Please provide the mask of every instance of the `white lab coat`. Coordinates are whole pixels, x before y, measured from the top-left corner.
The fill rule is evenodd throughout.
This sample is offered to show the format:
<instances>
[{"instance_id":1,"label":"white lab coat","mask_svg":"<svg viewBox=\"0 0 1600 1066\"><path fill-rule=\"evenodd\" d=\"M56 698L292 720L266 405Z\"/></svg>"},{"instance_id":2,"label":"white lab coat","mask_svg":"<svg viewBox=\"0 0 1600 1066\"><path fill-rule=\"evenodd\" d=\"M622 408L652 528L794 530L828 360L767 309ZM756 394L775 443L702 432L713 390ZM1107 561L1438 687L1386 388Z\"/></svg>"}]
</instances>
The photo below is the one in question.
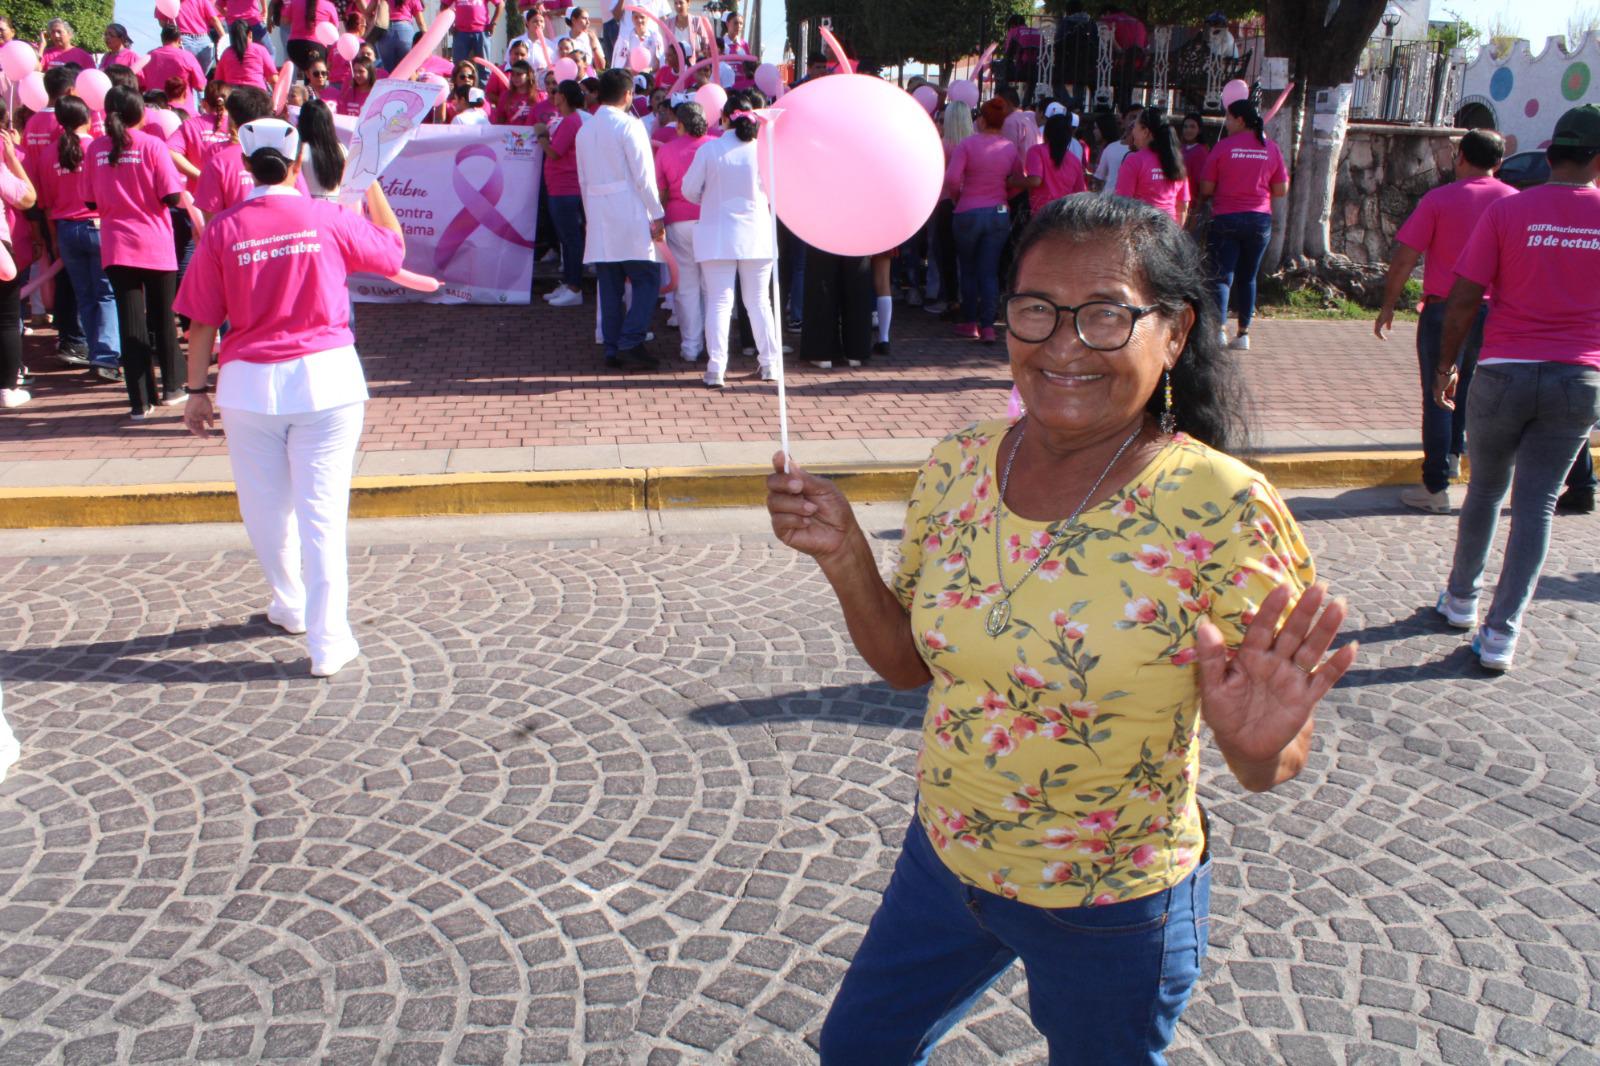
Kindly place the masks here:
<instances>
[{"instance_id":1,"label":"white lab coat","mask_svg":"<svg viewBox=\"0 0 1600 1066\"><path fill-rule=\"evenodd\" d=\"M665 62L667 51L666 46L658 28L652 24L647 25L643 38L636 35L630 18L627 28L619 37L610 60L611 66L627 68L633 47L643 45L652 55L652 70Z\"/></svg>"},{"instance_id":2,"label":"white lab coat","mask_svg":"<svg viewBox=\"0 0 1600 1066\"><path fill-rule=\"evenodd\" d=\"M761 184L758 166L758 141L743 142L730 130L721 137L700 147L681 185L686 199L702 206L695 232L694 245L696 261L760 259L772 259L776 254L768 199Z\"/></svg>"},{"instance_id":3,"label":"white lab coat","mask_svg":"<svg viewBox=\"0 0 1600 1066\"><path fill-rule=\"evenodd\" d=\"M584 263L640 261L660 262L650 232L652 221L663 218L651 146L642 122L612 106L602 106L582 124L576 139L578 175L587 224Z\"/></svg>"}]
</instances>

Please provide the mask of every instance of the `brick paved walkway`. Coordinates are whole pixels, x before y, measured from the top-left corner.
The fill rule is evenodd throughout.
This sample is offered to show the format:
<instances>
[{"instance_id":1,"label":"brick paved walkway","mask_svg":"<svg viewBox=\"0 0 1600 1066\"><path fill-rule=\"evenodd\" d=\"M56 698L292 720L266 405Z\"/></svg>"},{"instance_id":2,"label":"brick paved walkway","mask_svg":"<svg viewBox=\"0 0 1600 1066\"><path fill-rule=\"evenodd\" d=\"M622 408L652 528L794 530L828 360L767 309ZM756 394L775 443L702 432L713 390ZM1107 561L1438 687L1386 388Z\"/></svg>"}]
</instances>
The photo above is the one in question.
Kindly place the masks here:
<instances>
[{"instance_id":1,"label":"brick paved walkway","mask_svg":"<svg viewBox=\"0 0 1600 1066\"><path fill-rule=\"evenodd\" d=\"M372 390L362 451L758 441L776 439L775 387L752 380L738 382L720 395L703 390L699 371L674 362L653 374L623 375L599 371L599 350L593 343L593 307L551 310L540 301L533 308L362 306L358 311L359 341ZM900 304L896 313L894 354L865 368L824 371L791 361L790 394L794 438L802 440L939 437L976 419L1004 412L1009 385L1002 348L958 341L933 316ZM1386 346L1377 342L1364 322L1260 321L1253 333L1255 349L1243 355L1262 430L1303 432L1315 443L1351 443L1363 430L1399 432L1405 442L1417 438L1413 325L1402 323ZM180 408L162 409L146 424L129 423L121 384L87 384L85 372L66 368L53 357L53 334L30 340L28 361L39 377L34 404L0 414L0 454L11 460L187 457L223 454L221 439L201 443L182 429ZM677 334L661 321L657 351L675 354ZM734 373L754 370L754 360L735 359Z\"/></svg>"},{"instance_id":2,"label":"brick paved walkway","mask_svg":"<svg viewBox=\"0 0 1600 1066\"><path fill-rule=\"evenodd\" d=\"M307 679L303 653L252 615L264 592L253 561L242 551L0 560L0 632L17 635L0 657L8 713L26 752L0 792L0 1064L127 1062L805 1064L829 998L873 911L907 818L920 698L875 684L844 642L833 603L814 567L760 536L602 542L411 544L359 551L351 566L366 661L330 685ZM1242 794L1210 758L1204 790L1215 828L1212 951L1172 1056L1173 1064L1595 1063L1600 1026L1600 600L1591 521L1561 519L1515 674L1491 680L1427 610L1454 531L1453 519L1337 509L1306 522L1322 570L1350 600L1365 658L1319 716L1319 744L1303 778L1268 795ZM935 1054L940 1065L1042 1063L1013 970Z\"/></svg>"}]
</instances>

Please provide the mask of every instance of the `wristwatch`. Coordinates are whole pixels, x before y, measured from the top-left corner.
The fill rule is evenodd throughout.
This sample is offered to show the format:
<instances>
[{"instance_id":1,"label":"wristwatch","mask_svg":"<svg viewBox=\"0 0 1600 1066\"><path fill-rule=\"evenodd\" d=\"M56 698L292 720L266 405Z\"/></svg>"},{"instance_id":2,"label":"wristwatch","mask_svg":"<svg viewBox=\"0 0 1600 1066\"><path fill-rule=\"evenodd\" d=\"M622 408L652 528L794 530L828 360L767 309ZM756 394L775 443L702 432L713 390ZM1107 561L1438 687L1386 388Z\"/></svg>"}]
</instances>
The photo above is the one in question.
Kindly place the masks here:
<instances>
[{"instance_id":1,"label":"wristwatch","mask_svg":"<svg viewBox=\"0 0 1600 1066\"><path fill-rule=\"evenodd\" d=\"M187 392L192 395L197 394L203 395L212 393L212 387L209 383L200 387L191 386L187 386Z\"/></svg>"}]
</instances>

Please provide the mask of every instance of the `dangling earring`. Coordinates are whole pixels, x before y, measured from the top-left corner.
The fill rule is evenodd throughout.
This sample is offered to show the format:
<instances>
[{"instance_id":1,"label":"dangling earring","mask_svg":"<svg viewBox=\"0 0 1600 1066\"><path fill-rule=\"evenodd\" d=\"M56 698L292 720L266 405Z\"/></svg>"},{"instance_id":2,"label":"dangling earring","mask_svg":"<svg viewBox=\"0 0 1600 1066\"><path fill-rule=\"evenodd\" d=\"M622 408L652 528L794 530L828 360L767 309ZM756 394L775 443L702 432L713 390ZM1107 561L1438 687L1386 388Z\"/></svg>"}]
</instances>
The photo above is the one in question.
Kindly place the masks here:
<instances>
[{"instance_id":1,"label":"dangling earring","mask_svg":"<svg viewBox=\"0 0 1600 1066\"><path fill-rule=\"evenodd\" d=\"M1172 401L1173 394L1170 376L1170 371L1164 371L1163 377L1164 395L1164 407L1158 419L1159 430L1164 435L1170 437L1176 432L1176 419L1173 412Z\"/></svg>"}]
</instances>

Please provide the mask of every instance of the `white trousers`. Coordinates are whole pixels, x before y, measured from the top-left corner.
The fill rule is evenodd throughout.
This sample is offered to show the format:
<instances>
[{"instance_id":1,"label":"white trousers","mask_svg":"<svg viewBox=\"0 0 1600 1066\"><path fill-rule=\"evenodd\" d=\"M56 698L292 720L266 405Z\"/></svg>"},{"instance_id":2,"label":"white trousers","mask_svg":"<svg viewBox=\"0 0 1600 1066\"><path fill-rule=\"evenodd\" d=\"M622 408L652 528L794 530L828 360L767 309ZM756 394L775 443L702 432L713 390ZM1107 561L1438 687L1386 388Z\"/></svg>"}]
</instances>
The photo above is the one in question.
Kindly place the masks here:
<instances>
[{"instance_id":1,"label":"white trousers","mask_svg":"<svg viewBox=\"0 0 1600 1066\"><path fill-rule=\"evenodd\" d=\"M702 296L703 284L701 265L694 259L693 240L696 224L693 220L668 224L666 244L677 262L679 275L674 306L681 338L680 353L684 361L696 361L705 344Z\"/></svg>"},{"instance_id":2,"label":"white trousers","mask_svg":"<svg viewBox=\"0 0 1600 1066\"><path fill-rule=\"evenodd\" d=\"M273 594L272 614L285 623L304 622L312 663L353 656L357 645L348 620L347 530L351 482L364 415L364 403L357 402L321 411L282 415L267 415L225 408L222 415L242 519Z\"/></svg>"},{"instance_id":3,"label":"white trousers","mask_svg":"<svg viewBox=\"0 0 1600 1066\"><path fill-rule=\"evenodd\" d=\"M779 354L771 313L771 295L772 259L740 259L736 260L707 260L699 263L705 287L705 329L709 366L706 373L707 380L722 380L727 367L729 334L734 308L736 276L757 345L760 365L763 369L773 366Z\"/></svg>"}]
</instances>

